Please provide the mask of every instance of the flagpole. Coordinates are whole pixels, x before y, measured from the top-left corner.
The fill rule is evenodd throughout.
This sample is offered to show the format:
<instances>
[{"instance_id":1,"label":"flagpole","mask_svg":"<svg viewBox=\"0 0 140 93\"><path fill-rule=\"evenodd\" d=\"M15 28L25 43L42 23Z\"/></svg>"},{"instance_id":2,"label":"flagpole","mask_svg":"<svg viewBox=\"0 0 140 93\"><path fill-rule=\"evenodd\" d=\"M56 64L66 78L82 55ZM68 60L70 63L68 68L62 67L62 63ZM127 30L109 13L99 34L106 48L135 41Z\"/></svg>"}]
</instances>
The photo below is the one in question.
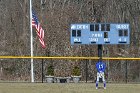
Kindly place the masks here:
<instances>
[{"instance_id":1,"label":"flagpole","mask_svg":"<svg viewBox=\"0 0 140 93\"><path fill-rule=\"evenodd\" d=\"M32 25L32 0L30 0L30 41L31 53L31 57L33 57L33 38ZM31 82L34 82L34 70L33 67L34 69L33 62L33 58L31 58Z\"/></svg>"}]
</instances>

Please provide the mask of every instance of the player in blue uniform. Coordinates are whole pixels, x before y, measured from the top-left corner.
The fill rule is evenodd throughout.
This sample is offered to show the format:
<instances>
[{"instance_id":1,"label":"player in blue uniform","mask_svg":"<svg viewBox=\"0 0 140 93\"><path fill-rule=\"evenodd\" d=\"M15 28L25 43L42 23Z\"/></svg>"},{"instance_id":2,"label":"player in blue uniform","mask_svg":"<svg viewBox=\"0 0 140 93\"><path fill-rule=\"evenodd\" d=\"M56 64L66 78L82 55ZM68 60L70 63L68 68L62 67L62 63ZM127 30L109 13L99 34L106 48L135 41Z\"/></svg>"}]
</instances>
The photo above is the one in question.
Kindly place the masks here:
<instances>
[{"instance_id":1,"label":"player in blue uniform","mask_svg":"<svg viewBox=\"0 0 140 93\"><path fill-rule=\"evenodd\" d=\"M99 62L97 62L96 66L97 72L97 76L96 85L96 89L98 89L99 78L100 79L101 77L104 84L104 89L106 89L106 83L104 74L106 67L105 63L99 60Z\"/></svg>"}]
</instances>

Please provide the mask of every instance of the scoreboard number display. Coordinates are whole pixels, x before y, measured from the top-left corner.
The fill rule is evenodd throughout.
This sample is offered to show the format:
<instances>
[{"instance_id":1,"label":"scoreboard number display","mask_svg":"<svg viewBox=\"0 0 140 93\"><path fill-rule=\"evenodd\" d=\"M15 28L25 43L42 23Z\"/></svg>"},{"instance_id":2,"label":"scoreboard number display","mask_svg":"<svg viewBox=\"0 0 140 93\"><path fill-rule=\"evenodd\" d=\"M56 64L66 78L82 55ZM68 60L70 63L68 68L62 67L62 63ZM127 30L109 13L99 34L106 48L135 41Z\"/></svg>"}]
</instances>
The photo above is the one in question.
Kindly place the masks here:
<instances>
[{"instance_id":1,"label":"scoreboard number display","mask_svg":"<svg viewBox=\"0 0 140 93\"><path fill-rule=\"evenodd\" d=\"M71 44L129 44L130 42L130 25L126 23L124 24L118 24L102 23L95 23L91 24L71 24L70 33L71 31Z\"/></svg>"}]
</instances>

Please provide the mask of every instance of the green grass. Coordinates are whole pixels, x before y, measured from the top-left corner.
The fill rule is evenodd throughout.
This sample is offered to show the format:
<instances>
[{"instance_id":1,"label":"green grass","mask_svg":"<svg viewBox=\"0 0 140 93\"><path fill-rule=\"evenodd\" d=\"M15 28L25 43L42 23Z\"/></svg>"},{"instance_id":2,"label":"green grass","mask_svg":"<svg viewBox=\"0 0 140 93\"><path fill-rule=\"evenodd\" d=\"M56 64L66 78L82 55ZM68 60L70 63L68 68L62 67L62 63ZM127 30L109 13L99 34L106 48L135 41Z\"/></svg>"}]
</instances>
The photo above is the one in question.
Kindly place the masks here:
<instances>
[{"instance_id":1,"label":"green grass","mask_svg":"<svg viewBox=\"0 0 140 93\"><path fill-rule=\"evenodd\" d=\"M101 88L97 90L95 88L95 84L93 83L76 83L78 84L72 83L51 83L53 84L45 83L0 83L0 93L140 93L140 84L107 84L107 89L105 90ZM102 84L99 85L102 86Z\"/></svg>"}]
</instances>

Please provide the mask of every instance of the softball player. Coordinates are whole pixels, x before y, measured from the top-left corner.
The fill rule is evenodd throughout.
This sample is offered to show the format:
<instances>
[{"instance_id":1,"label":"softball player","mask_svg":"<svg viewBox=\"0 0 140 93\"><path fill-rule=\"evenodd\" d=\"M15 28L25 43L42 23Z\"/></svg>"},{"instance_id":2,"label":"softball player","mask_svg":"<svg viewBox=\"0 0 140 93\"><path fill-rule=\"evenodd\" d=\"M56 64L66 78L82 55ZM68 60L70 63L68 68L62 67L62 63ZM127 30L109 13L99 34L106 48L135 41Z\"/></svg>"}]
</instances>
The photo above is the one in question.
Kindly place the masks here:
<instances>
[{"instance_id":1,"label":"softball player","mask_svg":"<svg viewBox=\"0 0 140 93\"><path fill-rule=\"evenodd\" d=\"M106 66L105 63L104 63L101 61L100 61L96 64L97 74L96 87L97 90L98 88L98 87L99 80L101 77L104 84L104 89L106 89L106 83L104 74Z\"/></svg>"}]
</instances>

